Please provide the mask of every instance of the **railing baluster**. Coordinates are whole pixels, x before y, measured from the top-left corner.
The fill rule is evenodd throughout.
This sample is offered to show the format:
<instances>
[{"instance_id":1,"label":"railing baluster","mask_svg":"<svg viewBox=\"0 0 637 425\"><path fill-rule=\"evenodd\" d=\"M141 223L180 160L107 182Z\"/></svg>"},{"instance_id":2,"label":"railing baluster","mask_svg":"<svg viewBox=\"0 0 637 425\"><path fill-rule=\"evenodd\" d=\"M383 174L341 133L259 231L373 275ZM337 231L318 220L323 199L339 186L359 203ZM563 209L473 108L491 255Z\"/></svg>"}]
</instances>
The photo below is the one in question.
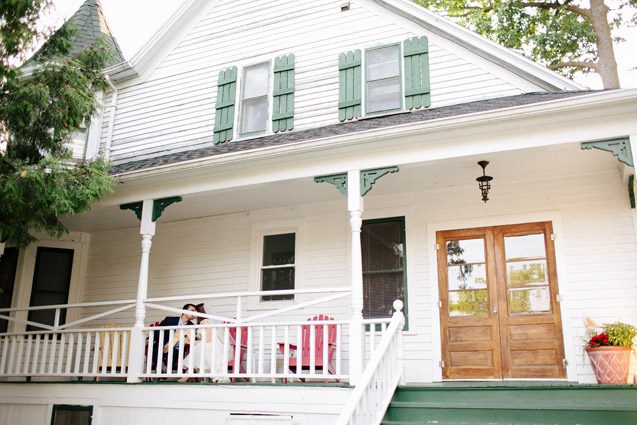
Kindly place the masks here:
<instances>
[{"instance_id":1,"label":"railing baluster","mask_svg":"<svg viewBox=\"0 0 637 425\"><path fill-rule=\"evenodd\" d=\"M185 335L183 327L182 329L179 329L179 341L177 364L177 368L176 370L177 374L183 374L184 367L183 362L184 357L185 341ZM192 357L189 359L192 360Z\"/></svg>"},{"instance_id":2,"label":"railing baluster","mask_svg":"<svg viewBox=\"0 0 637 425\"><path fill-rule=\"evenodd\" d=\"M276 375L278 371L276 365L277 367L276 359L279 351L277 346L276 339L276 326L272 325L271 328L271 351L270 368L270 372L272 375ZM271 378L271 382L274 383L276 382L276 378L274 376Z\"/></svg>"},{"instance_id":3,"label":"railing baluster","mask_svg":"<svg viewBox=\"0 0 637 425\"><path fill-rule=\"evenodd\" d=\"M222 362L224 370L220 372L224 375L222 376L227 376L228 372L229 352L228 354L230 343L230 328L226 326L223 331L224 332L223 341L223 360Z\"/></svg>"},{"instance_id":4,"label":"railing baluster","mask_svg":"<svg viewBox=\"0 0 637 425\"><path fill-rule=\"evenodd\" d=\"M146 348L147 349L146 358L146 374L149 375L152 373L152 364L157 360L153 357L154 355L154 349L153 351L154 344L154 340L155 332L152 330L147 330L148 334L148 344ZM158 348L158 356L160 350Z\"/></svg>"},{"instance_id":5,"label":"railing baluster","mask_svg":"<svg viewBox=\"0 0 637 425\"><path fill-rule=\"evenodd\" d=\"M119 352L120 331L111 331L109 338L109 340L112 340L112 345L110 353L111 354L110 359L110 363L111 367L110 374L117 374L117 368Z\"/></svg>"},{"instance_id":6,"label":"railing baluster","mask_svg":"<svg viewBox=\"0 0 637 425\"><path fill-rule=\"evenodd\" d=\"M289 358L290 354L289 337L289 325L285 325L283 326L284 332L284 357L283 374L288 374L289 368ZM298 364L298 359L297 362Z\"/></svg>"},{"instance_id":7,"label":"railing baluster","mask_svg":"<svg viewBox=\"0 0 637 425\"><path fill-rule=\"evenodd\" d=\"M66 340L66 334L61 334L60 340L58 344L57 363L56 374L58 375L62 373L62 370L64 362L64 351Z\"/></svg>"},{"instance_id":8,"label":"railing baluster","mask_svg":"<svg viewBox=\"0 0 637 425\"><path fill-rule=\"evenodd\" d=\"M242 338L242 334L243 328L238 326L237 325L235 333L235 342L233 362L233 369L232 373L236 376L240 373L240 355Z\"/></svg>"},{"instance_id":9,"label":"railing baluster","mask_svg":"<svg viewBox=\"0 0 637 425\"><path fill-rule=\"evenodd\" d=\"M87 332L86 335L84 351L83 356L84 354L83 367L83 373L85 374L89 374L90 372L89 367L91 358L91 354L92 336L90 332Z\"/></svg>"},{"instance_id":10,"label":"railing baluster","mask_svg":"<svg viewBox=\"0 0 637 425\"><path fill-rule=\"evenodd\" d=\"M84 333L80 332L77 335L77 340L75 348L75 361L73 371L74 374L81 374L80 366L81 364L81 360L83 341L83 334Z\"/></svg>"},{"instance_id":11,"label":"railing baluster","mask_svg":"<svg viewBox=\"0 0 637 425\"><path fill-rule=\"evenodd\" d=\"M9 357L7 365L7 375L12 376L10 375L14 375L14 366L17 347L17 336L11 336L10 338Z\"/></svg>"},{"instance_id":12,"label":"railing baluster","mask_svg":"<svg viewBox=\"0 0 637 425\"><path fill-rule=\"evenodd\" d=\"M23 374L25 375L29 375L30 367L32 362L31 353L32 355L33 338L31 334L30 333L27 337L27 342L26 353L23 368Z\"/></svg>"},{"instance_id":13,"label":"railing baluster","mask_svg":"<svg viewBox=\"0 0 637 425\"><path fill-rule=\"evenodd\" d=\"M97 330L94 335L93 354L93 356L92 373L96 375L99 373L99 363L98 365L100 354L99 356L100 350L100 334Z\"/></svg>"},{"instance_id":14,"label":"railing baluster","mask_svg":"<svg viewBox=\"0 0 637 425\"><path fill-rule=\"evenodd\" d=\"M128 344L130 332L126 330L121 332L121 342L122 344L120 352L121 356L120 363L120 370L122 374L125 374L127 369L128 363Z\"/></svg>"},{"instance_id":15,"label":"railing baluster","mask_svg":"<svg viewBox=\"0 0 637 425\"><path fill-rule=\"evenodd\" d=\"M315 375L316 359L316 325L310 323L310 342L309 346L310 362L310 366L309 375Z\"/></svg>"},{"instance_id":16,"label":"railing baluster","mask_svg":"<svg viewBox=\"0 0 637 425\"><path fill-rule=\"evenodd\" d=\"M253 371L252 369L253 361L253 354L252 345L253 347L252 338L252 327L250 326L246 328L245 327L245 332L247 332L247 350L246 369L247 375L251 375Z\"/></svg>"},{"instance_id":17,"label":"railing baluster","mask_svg":"<svg viewBox=\"0 0 637 425\"><path fill-rule=\"evenodd\" d=\"M20 375L22 371L22 367L24 360L23 356L24 354L24 345L25 341L23 336L19 336L18 339L19 339L17 352L16 363L14 368L15 372L16 375Z\"/></svg>"},{"instance_id":18,"label":"railing baluster","mask_svg":"<svg viewBox=\"0 0 637 425\"><path fill-rule=\"evenodd\" d=\"M100 332L100 337L103 339L101 357L101 368L100 372L104 375L107 371L109 358L110 348L110 337L111 331Z\"/></svg>"},{"instance_id":19,"label":"railing baluster","mask_svg":"<svg viewBox=\"0 0 637 425\"><path fill-rule=\"evenodd\" d=\"M170 329L168 332L168 342L164 342L164 331L160 331L159 335L157 355L156 364L156 373L161 375L162 371L162 367L164 351L164 345L168 344L167 356L166 363L166 372L168 375L172 374L173 350L170 346L172 341L174 337L174 330Z\"/></svg>"},{"instance_id":20,"label":"railing baluster","mask_svg":"<svg viewBox=\"0 0 637 425\"><path fill-rule=\"evenodd\" d=\"M199 360L198 369L200 374L205 374L205 358L206 352L205 350L206 344L212 343L212 341L208 341L207 338L208 334L212 332L211 328L205 327L207 328L199 328L198 332L202 335L198 345L199 349ZM214 352L214 345L212 345L213 350ZM192 345L195 342L191 342Z\"/></svg>"},{"instance_id":21,"label":"railing baluster","mask_svg":"<svg viewBox=\"0 0 637 425\"><path fill-rule=\"evenodd\" d=\"M265 331L264 326L260 326L259 329L259 343L258 366L258 374L261 375L264 373L264 366L265 346L265 340L264 342L265 335ZM273 351L273 355L275 354Z\"/></svg>"},{"instance_id":22,"label":"railing baluster","mask_svg":"<svg viewBox=\"0 0 637 425\"><path fill-rule=\"evenodd\" d=\"M35 346L33 358L33 364L32 362L30 373L34 375L38 373L38 367L40 359L39 359L41 340L41 336L40 334L36 334L35 339L35 343L34 341Z\"/></svg>"},{"instance_id":23,"label":"railing baluster","mask_svg":"<svg viewBox=\"0 0 637 425\"><path fill-rule=\"evenodd\" d=\"M300 377L303 373L302 363L303 355L303 329L301 325L296 325L296 343L297 347L296 354L296 374Z\"/></svg>"},{"instance_id":24,"label":"railing baluster","mask_svg":"<svg viewBox=\"0 0 637 425\"><path fill-rule=\"evenodd\" d=\"M329 330L328 325L324 323L323 328L323 339L322 362L322 371L323 375L327 375L329 370L328 356L329 342L328 344Z\"/></svg>"},{"instance_id":25,"label":"railing baluster","mask_svg":"<svg viewBox=\"0 0 637 425\"><path fill-rule=\"evenodd\" d=\"M190 350L192 350L193 351L193 355L189 356L188 357L188 365L186 366L187 370L188 376L192 375L194 371L194 349L195 343L194 329L189 329L187 330L188 334L188 339L190 343ZM185 336L184 338L184 343L185 341ZM185 351L185 346L184 349Z\"/></svg>"},{"instance_id":26,"label":"railing baluster","mask_svg":"<svg viewBox=\"0 0 637 425\"><path fill-rule=\"evenodd\" d=\"M372 323L368 326L370 327L369 338L369 346L368 357L367 361L371 360L372 357L374 352L376 343L375 344L376 324Z\"/></svg>"},{"instance_id":27,"label":"railing baluster","mask_svg":"<svg viewBox=\"0 0 637 425\"><path fill-rule=\"evenodd\" d=\"M4 375L5 373L5 366L7 357L8 347L9 346L8 341L9 337L7 336L2 336L4 337L0 337L0 341L2 342L2 354L0 358L0 375Z\"/></svg>"},{"instance_id":28,"label":"railing baluster","mask_svg":"<svg viewBox=\"0 0 637 425\"><path fill-rule=\"evenodd\" d=\"M57 337L58 339L58 333L54 333L50 335L50 342L51 342L50 346L48 374L51 375L53 374L55 366L55 356L58 342Z\"/></svg>"},{"instance_id":29,"label":"railing baluster","mask_svg":"<svg viewBox=\"0 0 637 425\"><path fill-rule=\"evenodd\" d=\"M342 350L341 346L342 324L338 324L336 327L336 342L335 351L336 359L335 372L338 376L342 373Z\"/></svg>"},{"instance_id":30,"label":"railing baluster","mask_svg":"<svg viewBox=\"0 0 637 425\"><path fill-rule=\"evenodd\" d=\"M73 363L72 358L73 360L73 351L75 340L75 335L76 334L73 333L69 334L69 340L67 348L66 359L66 365L65 372L66 374L70 374Z\"/></svg>"}]
</instances>

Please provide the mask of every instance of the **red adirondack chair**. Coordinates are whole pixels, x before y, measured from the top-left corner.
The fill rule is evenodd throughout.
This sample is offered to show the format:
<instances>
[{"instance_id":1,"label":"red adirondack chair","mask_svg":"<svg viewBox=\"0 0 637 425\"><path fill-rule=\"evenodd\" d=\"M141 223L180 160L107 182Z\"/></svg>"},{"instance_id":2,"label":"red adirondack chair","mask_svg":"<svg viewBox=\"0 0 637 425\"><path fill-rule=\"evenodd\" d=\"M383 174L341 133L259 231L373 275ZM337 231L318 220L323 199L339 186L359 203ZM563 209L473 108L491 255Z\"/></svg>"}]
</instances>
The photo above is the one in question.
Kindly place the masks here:
<instances>
[{"instance_id":1,"label":"red adirondack chair","mask_svg":"<svg viewBox=\"0 0 637 425\"><path fill-rule=\"evenodd\" d=\"M237 330L236 326L229 329L230 340L229 341L229 346L230 350L228 364L228 371L231 375L235 372L235 365L239 365L238 366L239 373L245 373L245 369L242 363L245 357L247 351L248 335L248 327L240 327L241 336L239 354L239 358L235 359L236 336ZM237 378L231 378L231 382L235 382Z\"/></svg>"},{"instance_id":2,"label":"red adirondack chair","mask_svg":"<svg viewBox=\"0 0 637 425\"><path fill-rule=\"evenodd\" d=\"M336 373L332 363L335 350L337 325L327 325L327 341L328 345L327 350L327 364L324 364L323 352L324 344L324 325L315 325L315 336L314 349L315 371L322 371L325 367L331 375ZM289 364L289 369L295 373L300 363L301 370L310 370L311 350L310 340L311 336L311 325L302 325L302 349L300 353L296 344L288 344L290 353ZM323 321L334 320L334 318L324 315L320 315L307 318L308 321ZM280 352L285 356L285 343L278 343ZM284 382L288 381L284 379Z\"/></svg>"}]
</instances>

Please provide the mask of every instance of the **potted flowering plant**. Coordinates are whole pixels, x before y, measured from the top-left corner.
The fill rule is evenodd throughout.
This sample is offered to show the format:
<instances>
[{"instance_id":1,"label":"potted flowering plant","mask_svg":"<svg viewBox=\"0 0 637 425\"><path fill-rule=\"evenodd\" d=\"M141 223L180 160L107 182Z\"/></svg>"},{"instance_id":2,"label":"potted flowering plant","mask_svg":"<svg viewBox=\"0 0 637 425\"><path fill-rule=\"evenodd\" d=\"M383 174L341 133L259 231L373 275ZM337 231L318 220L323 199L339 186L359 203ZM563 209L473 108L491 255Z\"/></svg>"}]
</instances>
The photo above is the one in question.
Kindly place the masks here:
<instances>
[{"instance_id":1,"label":"potted flowering plant","mask_svg":"<svg viewBox=\"0 0 637 425\"><path fill-rule=\"evenodd\" d=\"M596 376L597 382L601 384L626 384L629 370L631 351L633 347L633 340L637 334L637 329L633 326L627 323L619 322L603 324L600 329L591 320L589 330L593 331L590 339L584 348L588 354Z\"/></svg>"}]
</instances>

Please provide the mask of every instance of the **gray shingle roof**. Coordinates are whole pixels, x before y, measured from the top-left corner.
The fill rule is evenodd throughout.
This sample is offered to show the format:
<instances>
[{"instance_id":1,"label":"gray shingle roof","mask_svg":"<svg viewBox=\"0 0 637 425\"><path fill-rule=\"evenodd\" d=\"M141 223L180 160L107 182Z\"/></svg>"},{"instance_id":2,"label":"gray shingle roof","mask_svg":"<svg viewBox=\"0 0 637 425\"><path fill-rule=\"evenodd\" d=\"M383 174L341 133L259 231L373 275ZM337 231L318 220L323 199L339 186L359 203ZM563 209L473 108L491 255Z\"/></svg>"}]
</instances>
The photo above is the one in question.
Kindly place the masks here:
<instances>
[{"instance_id":1,"label":"gray shingle roof","mask_svg":"<svg viewBox=\"0 0 637 425\"><path fill-rule=\"evenodd\" d=\"M301 142L308 143L321 138L350 134L377 129L383 129L403 124L423 122L475 113L533 104L573 97L594 93L593 91L567 91L569 92L533 93L484 100L436 108L394 114L364 119L331 125L305 130L280 133L242 141L232 141L213 145L212 136L208 147L164 155L146 159L118 164L113 167L111 174L118 174L173 164L191 160L212 157L233 152L246 151L259 148L277 146Z\"/></svg>"},{"instance_id":2,"label":"gray shingle roof","mask_svg":"<svg viewBox=\"0 0 637 425\"><path fill-rule=\"evenodd\" d=\"M78 32L73 39L73 45L70 52L72 57L85 49L91 47L100 36L106 44L112 48L113 52L113 56L106 65L111 66L124 61L124 57L116 40L112 34L108 25L99 0L86 0L72 16L66 21L64 25L72 24ZM29 60L27 63L31 62L40 54L41 50L38 50Z\"/></svg>"}]
</instances>

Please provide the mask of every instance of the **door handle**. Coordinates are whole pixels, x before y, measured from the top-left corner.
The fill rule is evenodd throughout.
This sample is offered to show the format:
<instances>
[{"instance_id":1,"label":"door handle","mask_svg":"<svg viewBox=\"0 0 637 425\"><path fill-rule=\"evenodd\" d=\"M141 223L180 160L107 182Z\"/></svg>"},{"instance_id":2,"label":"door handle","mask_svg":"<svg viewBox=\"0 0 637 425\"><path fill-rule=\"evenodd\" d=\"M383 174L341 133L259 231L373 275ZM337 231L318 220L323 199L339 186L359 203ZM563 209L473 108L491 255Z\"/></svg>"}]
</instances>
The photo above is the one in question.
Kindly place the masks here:
<instances>
[{"instance_id":1,"label":"door handle","mask_svg":"<svg viewBox=\"0 0 637 425\"><path fill-rule=\"evenodd\" d=\"M497 308L493 308L493 314L497 314Z\"/></svg>"}]
</instances>

